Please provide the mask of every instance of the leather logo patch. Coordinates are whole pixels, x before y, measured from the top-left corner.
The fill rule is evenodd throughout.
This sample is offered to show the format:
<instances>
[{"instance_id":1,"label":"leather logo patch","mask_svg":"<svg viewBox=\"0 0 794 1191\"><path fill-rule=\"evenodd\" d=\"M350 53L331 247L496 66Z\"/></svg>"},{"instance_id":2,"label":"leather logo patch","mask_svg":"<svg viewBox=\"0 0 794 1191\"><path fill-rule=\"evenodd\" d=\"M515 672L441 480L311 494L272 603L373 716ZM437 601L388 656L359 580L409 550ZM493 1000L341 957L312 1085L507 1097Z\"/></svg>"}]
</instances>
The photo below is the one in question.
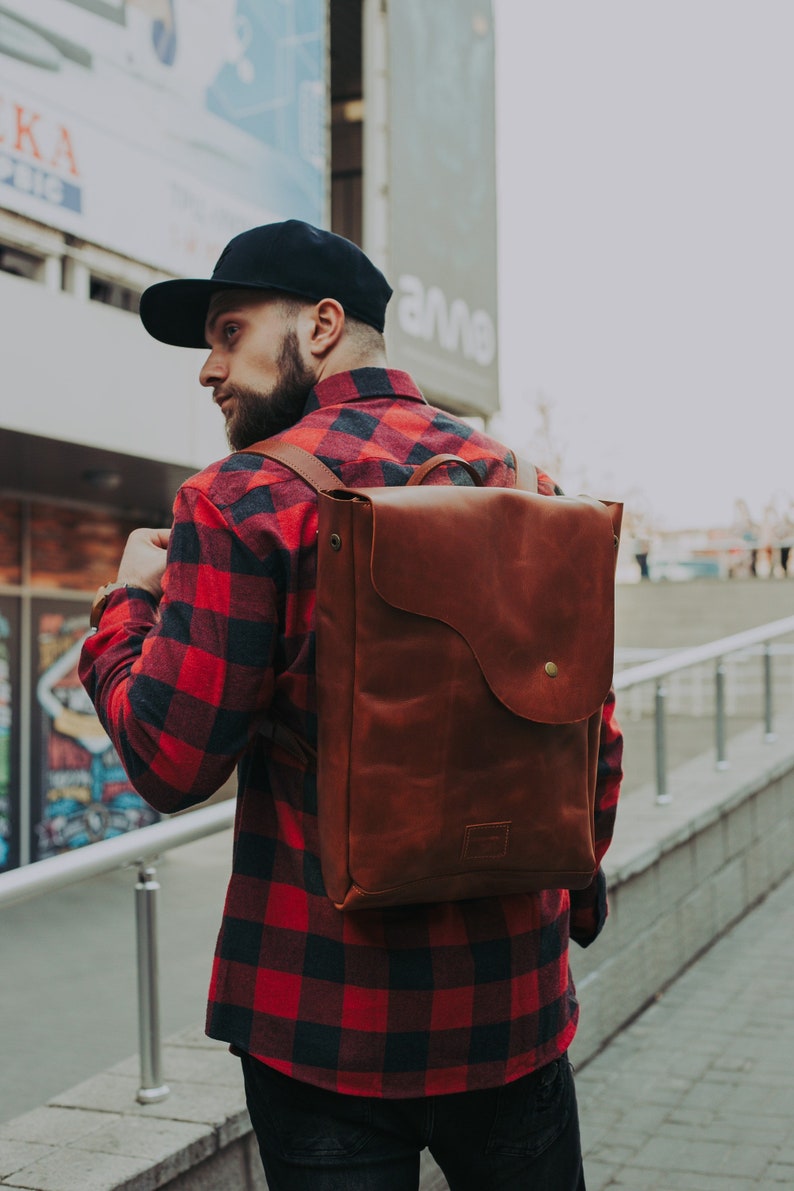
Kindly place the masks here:
<instances>
[{"instance_id":1,"label":"leather logo patch","mask_svg":"<svg viewBox=\"0 0 794 1191\"><path fill-rule=\"evenodd\" d=\"M461 858L465 860L483 860L504 858L507 854L511 821L470 825L466 827Z\"/></svg>"}]
</instances>

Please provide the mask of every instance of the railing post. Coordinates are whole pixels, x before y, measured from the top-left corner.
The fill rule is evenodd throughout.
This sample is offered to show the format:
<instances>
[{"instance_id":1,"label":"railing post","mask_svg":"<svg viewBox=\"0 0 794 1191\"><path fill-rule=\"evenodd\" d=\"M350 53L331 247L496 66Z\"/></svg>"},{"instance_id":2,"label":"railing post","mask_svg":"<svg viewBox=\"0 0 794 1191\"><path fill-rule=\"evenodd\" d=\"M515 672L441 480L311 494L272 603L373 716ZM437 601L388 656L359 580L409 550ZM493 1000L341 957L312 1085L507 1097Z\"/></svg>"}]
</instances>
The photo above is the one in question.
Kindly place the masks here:
<instances>
[{"instance_id":1,"label":"railing post","mask_svg":"<svg viewBox=\"0 0 794 1191\"><path fill-rule=\"evenodd\" d=\"M170 1089L163 1082L162 1075L157 948L157 928L156 911L157 893L160 887L156 879L156 871L152 862L138 860L138 882L135 888L138 982L139 1041L141 1084L136 1097L140 1103L156 1103L168 1096Z\"/></svg>"},{"instance_id":2,"label":"railing post","mask_svg":"<svg viewBox=\"0 0 794 1191\"><path fill-rule=\"evenodd\" d=\"M655 696L655 740L656 762L656 805L668 805L673 800L667 789L665 709L666 689L661 681L657 681Z\"/></svg>"},{"instance_id":3,"label":"railing post","mask_svg":"<svg viewBox=\"0 0 794 1191\"><path fill-rule=\"evenodd\" d=\"M771 644L768 640L764 645L764 707L765 741L769 743L776 741L777 735L774 730L773 715L773 688L772 665L772 651Z\"/></svg>"},{"instance_id":4,"label":"railing post","mask_svg":"<svg viewBox=\"0 0 794 1191\"><path fill-rule=\"evenodd\" d=\"M723 770L729 768L726 749L725 698L725 667L723 658L718 658L715 672L716 731L716 769Z\"/></svg>"}]
</instances>

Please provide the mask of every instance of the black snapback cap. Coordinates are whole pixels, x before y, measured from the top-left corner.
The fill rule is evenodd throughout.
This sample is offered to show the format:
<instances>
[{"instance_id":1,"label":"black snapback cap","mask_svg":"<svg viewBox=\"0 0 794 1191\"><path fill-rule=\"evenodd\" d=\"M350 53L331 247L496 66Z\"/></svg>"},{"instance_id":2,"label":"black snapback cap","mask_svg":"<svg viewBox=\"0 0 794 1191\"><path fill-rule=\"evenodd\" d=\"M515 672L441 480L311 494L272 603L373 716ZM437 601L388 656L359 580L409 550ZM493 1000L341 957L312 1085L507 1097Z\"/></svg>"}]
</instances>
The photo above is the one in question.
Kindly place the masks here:
<instances>
[{"instance_id":1,"label":"black snapback cap","mask_svg":"<svg viewBox=\"0 0 794 1191\"><path fill-rule=\"evenodd\" d=\"M382 274L354 242L296 219L261 226L239 234L230 241L219 258L210 279L176 279L158 283L146 289L141 297L140 316L145 328L155 338L171 345L206 348L204 330L211 295L224 289L276 290L315 301L325 298L335 298L350 316L383 331L386 307L393 291Z\"/></svg>"}]
</instances>

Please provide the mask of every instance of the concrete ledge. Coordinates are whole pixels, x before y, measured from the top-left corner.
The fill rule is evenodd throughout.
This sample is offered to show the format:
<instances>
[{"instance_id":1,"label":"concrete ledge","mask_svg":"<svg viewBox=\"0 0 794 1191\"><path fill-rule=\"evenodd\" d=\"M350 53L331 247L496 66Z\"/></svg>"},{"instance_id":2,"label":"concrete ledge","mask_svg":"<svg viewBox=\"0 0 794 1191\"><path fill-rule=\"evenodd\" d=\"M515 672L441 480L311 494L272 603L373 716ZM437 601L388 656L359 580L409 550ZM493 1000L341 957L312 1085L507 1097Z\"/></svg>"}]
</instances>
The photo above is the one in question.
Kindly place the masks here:
<instances>
[{"instance_id":1,"label":"concrete ledge","mask_svg":"<svg viewBox=\"0 0 794 1191\"><path fill-rule=\"evenodd\" d=\"M670 805L657 806L652 785L632 792L620 805L614 841L605 862L609 886L610 920L602 937L587 952L572 948L571 963L581 1007L580 1027L570 1053L575 1064L583 1065L726 930L794 870L794 717L778 717L778 740L765 742L761 725L729 740L729 768L717 771L712 752L679 767L669 778Z\"/></svg>"},{"instance_id":2,"label":"concrete ledge","mask_svg":"<svg viewBox=\"0 0 794 1191\"><path fill-rule=\"evenodd\" d=\"M131 1058L53 1098L48 1104L0 1126L0 1187L46 1191L218 1191L229 1187L239 1191L268 1191L246 1108L239 1062L230 1056L227 1047L192 1029L171 1037L164 1046L164 1065L171 1093L159 1104L139 1105L135 1099L139 1084L137 1057ZM447 1186L428 1154L423 1156L422 1191L441 1191Z\"/></svg>"},{"instance_id":3,"label":"concrete ledge","mask_svg":"<svg viewBox=\"0 0 794 1191\"><path fill-rule=\"evenodd\" d=\"M730 769L718 772L707 754L670 774L671 805L657 807L651 787L630 793L620 807L615 840L607 858L611 913L605 934L586 952L572 947L572 966L582 1009L579 1031L571 1051L574 1062L582 1066L709 945L794 869L794 720L779 721L777 743L765 744L760 727L730 741ZM164 1072L172 1093L163 1103L145 1106L137 1104L138 1063L132 1058L58 1096L47 1105L0 1126L0 1187L45 1191L211 1191L226 1187L249 1191L267 1191L245 1106L239 1066L224 1046L207 1039L198 1028L171 1037L164 1047ZM422 1191L442 1191L447 1185L428 1155L423 1155Z\"/></svg>"},{"instance_id":4,"label":"concrete ledge","mask_svg":"<svg viewBox=\"0 0 794 1191\"><path fill-rule=\"evenodd\" d=\"M135 1099L139 1084L137 1058L130 1059L54 1098L46 1105L0 1126L0 1186L52 1191L109 1191L112 1187L128 1191L153 1191L157 1188L212 1187L266 1188L244 1101L239 1067L223 1044L212 1042L195 1028L171 1038L164 1047L164 1064L172 1094L159 1104L139 1105Z\"/></svg>"}]
</instances>

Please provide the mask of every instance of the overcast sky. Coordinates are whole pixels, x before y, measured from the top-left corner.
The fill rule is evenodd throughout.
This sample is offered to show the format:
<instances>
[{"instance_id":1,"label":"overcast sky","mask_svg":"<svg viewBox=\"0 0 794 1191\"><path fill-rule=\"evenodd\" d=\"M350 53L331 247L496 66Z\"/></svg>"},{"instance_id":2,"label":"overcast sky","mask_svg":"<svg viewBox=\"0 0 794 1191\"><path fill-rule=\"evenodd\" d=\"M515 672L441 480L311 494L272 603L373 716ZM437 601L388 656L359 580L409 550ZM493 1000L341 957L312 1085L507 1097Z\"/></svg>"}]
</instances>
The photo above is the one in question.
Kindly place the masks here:
<instances>
[{"instance_id":1,"label":"overcast sky","mask_svg":"<svg viewBox=\"0 0 794 1191\"><path fill-rule=\"evenodd\" d=\"M781 0L494 0L497 41L497 108L499 161L501 380L505 432L530 454L538 395L549 405L552 434L563 455L562 484L646 506L664 527L731 524L735 498L743 497L759 519L770 497L786 504L794 494L794 178L792 125L794 121L794 2Z\"/></svg>"}]
</instances>

